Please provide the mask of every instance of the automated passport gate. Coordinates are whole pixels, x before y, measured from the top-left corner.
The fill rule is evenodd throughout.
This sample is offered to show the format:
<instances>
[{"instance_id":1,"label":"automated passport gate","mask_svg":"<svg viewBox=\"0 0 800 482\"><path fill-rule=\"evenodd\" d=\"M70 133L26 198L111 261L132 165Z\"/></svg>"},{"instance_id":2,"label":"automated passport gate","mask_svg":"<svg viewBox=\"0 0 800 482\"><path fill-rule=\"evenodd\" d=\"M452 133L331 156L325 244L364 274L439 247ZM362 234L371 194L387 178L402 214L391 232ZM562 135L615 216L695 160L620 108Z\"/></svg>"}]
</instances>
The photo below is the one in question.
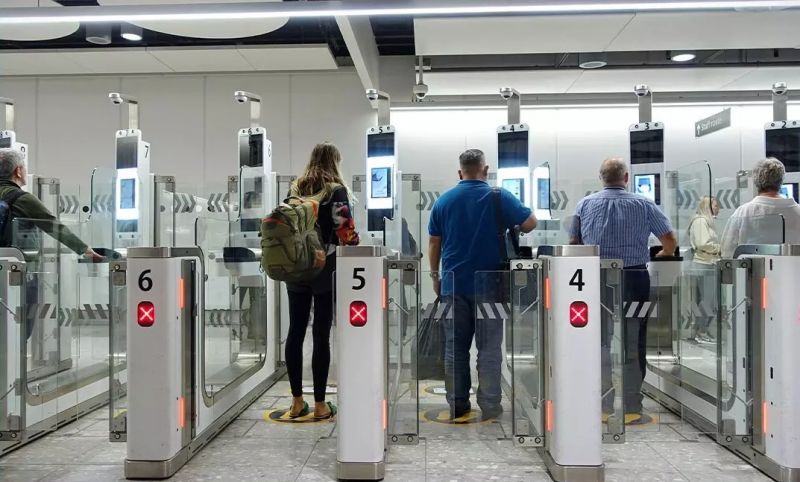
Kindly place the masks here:
<instances>
[{"instance_id":1,"label":"automated passport gate","mask_svg":"<svg viewBox=\"0 0 800 482\"><path fill-rule=\"evenodd\" d=\"M601 320L603 316L601 302L601 263L597 246L552 246L538 260L511 260L511 333L506 331L506 350L512 350L511 376L513 389L515 442L520 445L537 446L553 478L558 481L604 481L604 467L602 459L603 425L601 405ZM532 309L539 299L543 305L541 310ZM538 290L542 297L531 293Z\"/></svg>"},{"instance_id":2,"label":"automated passport gate","mask_svg":"<svg viewBox=\"0 0 800 482\"><path fill-rule=\"evenodd\" d=\"M800 245L748 245L737 248L738 259L723 259L719 264L721 287L720 306L721 322L718 329L718 408L717 441L744 458L779 482L800 481L800 419L797 415L800 404L800 385L796 383L800 361L800 325L797 321L799 307L797 295L798 275L800 271Z\"/></svg>"},{"instance_id":3,"label":"automated passport gate","mask_svg":"<svg viewBox=\"0 0 800 482\"><path fill-rule=\"evenodd\" d=\"M127 319L128 387L126 477L132 479L166 478L171 476L229 423L259 397L274 381L272 364L265 363L266 353L256 362L247 364L245 359L224 386L215 381L220 374L207 360L209 354L204 306L206 292L204 254L200 248L166 248L132 248L128 250Z\"/></svg>"}]
</instances>

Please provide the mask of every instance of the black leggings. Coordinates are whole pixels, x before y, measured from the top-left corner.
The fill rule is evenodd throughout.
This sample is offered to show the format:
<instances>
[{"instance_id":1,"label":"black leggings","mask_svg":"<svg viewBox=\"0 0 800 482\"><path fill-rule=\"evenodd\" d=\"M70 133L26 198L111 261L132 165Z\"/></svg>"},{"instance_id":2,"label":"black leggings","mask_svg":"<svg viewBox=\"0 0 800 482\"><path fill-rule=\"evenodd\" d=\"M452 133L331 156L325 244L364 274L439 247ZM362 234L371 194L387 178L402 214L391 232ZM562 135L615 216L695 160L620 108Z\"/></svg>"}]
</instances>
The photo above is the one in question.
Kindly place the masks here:
<instances>
[{"instance_id":1,"label":"black leggings","mask_svg":"<svg viewBox=\"0 0 800 482\"><path fill-rule=\"evenodd\" d=\"M330 346L330 334L333 316L333 295L332 291L312 294L312 292L288 291L290 325L285 350L285 358L292 394L295 398L302 396L303 346L308 324L312 301L314 301L314 322L312 328L313 343L312 368L315 402L324 402L331 357Z\"/></svg>"}]
</instances>

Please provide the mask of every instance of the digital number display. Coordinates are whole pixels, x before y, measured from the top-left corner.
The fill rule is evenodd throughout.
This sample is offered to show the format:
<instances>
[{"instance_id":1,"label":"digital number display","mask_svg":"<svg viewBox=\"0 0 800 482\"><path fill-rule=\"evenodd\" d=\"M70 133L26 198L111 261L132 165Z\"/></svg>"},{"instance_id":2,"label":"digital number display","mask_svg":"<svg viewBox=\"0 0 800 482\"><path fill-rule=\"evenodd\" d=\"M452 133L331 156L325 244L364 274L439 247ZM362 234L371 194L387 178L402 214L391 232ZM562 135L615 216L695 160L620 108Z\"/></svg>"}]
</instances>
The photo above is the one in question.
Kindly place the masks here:
<instances>
[{"instance_id":1,"label":"digital number display","mask_svg":"<svg viewBox=\"0 0 800 482\"><path fill-rule=\"evenodd\" d=\"M529 131L513 131L511 132L504 132L498 133L498 167L501 169L519 167L527 167L529 164Z\"/></svg>"},{"instance_id":2,"label":"digital number display","mask_svg":"<svg viewBox=\"0 0 800 482\"><path fill-rule=\"evenodd\" d=\"M784 165L787 172L800 172L800 128L787 128L785 129L770 129L766 130L766 153L767 157L773 157L781 161Z\"/></svg>"},{"instance_id":3,"label":"digital number display","mask_svg":"<svg viewBox=\"0 0 800 482\"><path fill-rule=\"evenodd\" d=\"M664 131L660 129L655 130L635 131L630 131L630 142L631 164L634 165L641 164L660 163L664 163L664 144L663 137Z\"/></svg>"},{"instance_id":4,"label":"digital number display","mask_svg":"<svg viewBox=\"0 0 800 482\"><path fill-rule=\"evenodd\" d=\"M368 134L367 139L367 157L371 158L376 157L380 157L395 156L395 137L394 133L390 132L388 133Z\"/></svg>"},{"instance_id":5,"label":"digital number display","mask_svg":"<svg viewBox=\"0 0 800 482\"><path fill-rule=\"evenodd\" d=\"M264 148L264 136L260 134L252 134L248 136L239 136L239 158L240 166L247 167L262 167L264 160L263 150Z\"/></svg>"},{"instance_id":6,"label":"digital number display","mask_svg":"<svg viewBox=\"0 0 800 482\"><path fill-rule=\"evenodd\" d=\"M134 136L122 137L117 139L116 152L117 169L121 169L136 168L138 163L138 137Z\"/></svg>"},{"instance_id":7,"label":"digital number display","mask_svg":"<svg viewBox=\"0 0 800 482\"><path fill-rule=\"evenodd\" d=\"M388 167L379 167L377 168L372 168L370 173L371 185L371 198L387 198L391 197L391 173L392 169Z\"/></svg>"}]
</instances>

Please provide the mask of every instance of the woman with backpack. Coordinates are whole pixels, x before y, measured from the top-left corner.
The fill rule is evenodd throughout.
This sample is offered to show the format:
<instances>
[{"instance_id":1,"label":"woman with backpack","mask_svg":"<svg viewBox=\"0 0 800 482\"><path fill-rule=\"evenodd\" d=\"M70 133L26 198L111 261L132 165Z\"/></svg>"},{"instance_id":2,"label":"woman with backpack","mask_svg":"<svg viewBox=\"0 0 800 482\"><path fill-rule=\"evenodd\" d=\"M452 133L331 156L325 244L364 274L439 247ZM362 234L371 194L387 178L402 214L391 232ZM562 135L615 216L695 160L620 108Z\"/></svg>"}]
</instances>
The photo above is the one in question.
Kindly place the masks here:
<instances>
[{"instance_id":1,"label":"woman with backpack","mask_svg":"<svg viewBox=\"0 0 800 482\"><path fill-rule=\"evenodd\" d=\"M714 197L706 196L700 199L695 215L688 226L688 236L691 246L693 257L692 263L695 273L696 282L694 292L696 299L693 307L693 311L697 310L694 327L695 328L694 341L701 344L712 344L716 342L715 338L709 333L709 325L717 310L716 305L715 287L716 279L714 272L717 263L720 259L720 241L715 228L715 219L720 209L717 201Z\"/></svg>"},{"instance_id":2,"label":"woman with backpack","mask_svg":"<svg viewBox=\"0 0 800 482\"><path fill-rule=\"evenodd\" d=\"M312 366L315 406L313 415L317 419L327 419L336 414L335 405L325 401L326 390L331 357L329 341L333 318L333 276L336 265L336 246L359 244L359 237L356 231L351 209L352 195L345 183L340 170L341 156L336 146L330 143L323 143L315 146L303 174L291 185L290 196L319 201L317 220L320 238L325 254L325 267L312 281L300 283L287 283L290 325L285 350L286 363L293 399L289 416L295 418L307 415L310 411L308 403L304 401L302 390L303 347L313 300L314 311L312 331L313 341Z\"/></svg>"}]
</instances>

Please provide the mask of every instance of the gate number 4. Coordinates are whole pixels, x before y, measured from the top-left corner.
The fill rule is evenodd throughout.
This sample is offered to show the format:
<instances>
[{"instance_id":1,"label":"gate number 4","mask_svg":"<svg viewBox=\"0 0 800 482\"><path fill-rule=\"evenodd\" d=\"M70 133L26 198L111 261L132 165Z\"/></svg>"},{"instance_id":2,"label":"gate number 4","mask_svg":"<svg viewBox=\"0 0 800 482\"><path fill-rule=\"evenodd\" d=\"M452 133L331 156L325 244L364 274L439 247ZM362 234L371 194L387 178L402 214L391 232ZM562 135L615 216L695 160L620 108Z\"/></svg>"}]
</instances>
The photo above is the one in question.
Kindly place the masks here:
<instances>
[{"instance_id":1,"label":"gate number 4","mask_svg":"<svg viewBox=\"0 0 800 482\"><path fill-rule=\"evenodd\" d=\"M569 285L572 286L577 286L578 291L582 291L585 284L583 280L583 269L577 269L570 280Z\"/></svg>"}]
</instances>

